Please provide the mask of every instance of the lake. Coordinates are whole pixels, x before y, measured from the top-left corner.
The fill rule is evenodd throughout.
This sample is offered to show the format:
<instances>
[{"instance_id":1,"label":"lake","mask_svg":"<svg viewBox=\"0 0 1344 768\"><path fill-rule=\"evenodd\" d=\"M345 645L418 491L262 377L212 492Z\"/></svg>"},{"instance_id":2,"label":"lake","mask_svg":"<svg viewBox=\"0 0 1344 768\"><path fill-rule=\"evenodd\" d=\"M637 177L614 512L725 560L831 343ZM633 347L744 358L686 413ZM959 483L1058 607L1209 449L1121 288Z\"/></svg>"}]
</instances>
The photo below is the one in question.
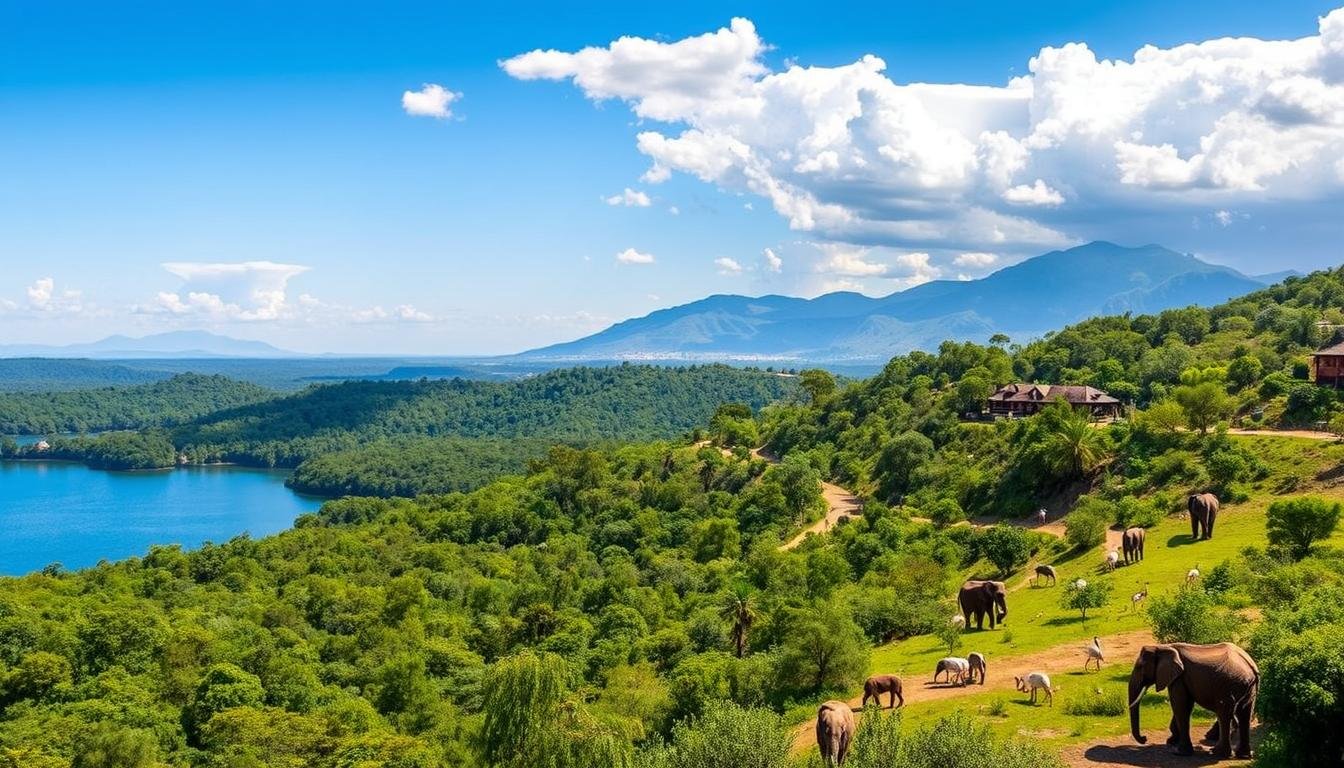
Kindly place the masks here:
<instances>
[{"instance_id":1,"label":"lake","mask_svg":"<svg viewBox=\"0 0 1344 768\"><path fill-rule=\"evenodd\" d=\"M151 544L178 544L192 549L207 541L221 543L245 532L257 538L289 528L298 515L317 510L322 500L296 494L283 485L287 472L228 467L191 467L154 472L106 472L67 462L0 461L0 575L18 575L58 562L70 569L88 567L103 559L114 560L144 554Z\"/></svg>"}]
</instances>

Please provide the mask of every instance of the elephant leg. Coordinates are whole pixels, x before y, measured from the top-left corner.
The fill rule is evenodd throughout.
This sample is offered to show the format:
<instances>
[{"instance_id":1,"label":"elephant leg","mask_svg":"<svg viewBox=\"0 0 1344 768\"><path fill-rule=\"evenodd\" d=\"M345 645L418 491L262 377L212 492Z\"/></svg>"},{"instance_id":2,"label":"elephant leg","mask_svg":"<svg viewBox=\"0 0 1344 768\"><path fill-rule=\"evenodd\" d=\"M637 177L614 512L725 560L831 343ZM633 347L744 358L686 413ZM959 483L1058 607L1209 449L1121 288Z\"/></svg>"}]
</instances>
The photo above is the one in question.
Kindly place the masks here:
<instances>
[{"instance_id":1,"label":"elephant leg","mask_svg":"<svg viewBox=\"0 0 1344 768\"><path fill-rule=\"evenodd\" d=\"M1200 531L1200 517L1199 512L1191 511L1190 515L1191 525L1191 536L1193 540L1198 540Z\"/></svg>"},{"instance_id":2,"label":"elephant leg","mask_svg":"<svg viewBox=\"0 0 1344 768\"><path fill-rule=\"evenodd\" d=\"M1194 705L1193 698L1183 692L1178 692L1173 688L1170 700L1173 711L1173 725L1176 742L1173 750L1176 754L1189 755L1193 753L1193 745L1190 738L1190 721Z\"/></svg>"},{"instance_id":3,"label":"elephant leg","mask_svg":"<svg viewBox=\"0 0 1344 768\"><path fill-rule=\"evenodd\" d=\"M1205 524L1205 539L1211 539L1213 535L1213 531L1216 517L1215 513L1210 513L1207 518Z\"/></svg>"},{"instance_id":4,"label":"elephant leg","mask_svg":"<svg viewBox=\"0 0 1344 768\"><path fill-rule=\"evenodd\" d=\"M1217 738L1212 750L1213 757L1220 759L1231 757L1232 715L1233 710L1230 705L1219 709L1215 726L1218 731Z\"/></svg>"},{"instance_id":5,"label":"elephant leg","mask_svg":"<svg viewBox=\"0 0 1344 768\"><path fill-rule=\"evenodd\" d=\"M1173 714L1169 724L1169 735L1166 741L1166 745L1173 746L1179 742L1179 727L1177 721L1177 717L1173 708Z\"/></svg>"},{"instance_id":6,"label":"elephant leg","mask_svg":"<svg viewBox=\"0 0 1344 768\"><path fill-rule=\"evenodd\" d=\"M1200 743L1208 745L1216 744L1220 740L1221 728L1220 720L1215 719L1215 721L1206 733Z\"/></svg>"},{"instance_id":7,"label":"elephant leg","mask_svg":"<svg viewBox=\"0 0 1344 768\"><path fill-rule=\"evenodd\" d=\"M1239 705L1234 723L1237 731L1237 741L1235 756L1239 758L1249 758L1251 754L1251 745L1250 741L1251 729L1251 721L1254 710L1254 702L1253 697L1250 701Z\"/></svg>"}]
</instances>

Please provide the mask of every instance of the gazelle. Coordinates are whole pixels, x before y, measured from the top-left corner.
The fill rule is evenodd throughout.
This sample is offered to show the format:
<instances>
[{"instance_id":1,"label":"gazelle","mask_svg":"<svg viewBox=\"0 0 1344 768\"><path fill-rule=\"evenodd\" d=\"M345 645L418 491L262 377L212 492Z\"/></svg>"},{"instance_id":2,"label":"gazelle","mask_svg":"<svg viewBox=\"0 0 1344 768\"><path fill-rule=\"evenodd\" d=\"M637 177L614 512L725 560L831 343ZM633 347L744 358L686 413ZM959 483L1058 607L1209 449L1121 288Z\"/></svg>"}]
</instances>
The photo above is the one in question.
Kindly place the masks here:
<instances>
[{"instance_id":1,"label":"gazelle","mask_svg":"<svg viewBox=\"0 0 1344 768\"><path fill-rule=\"evenodd\" d=\"M1131 597L1131 610L1137 609L1137 607L1148 597L1148 585L1146 582L1143 588L1140 592L1134 593Z\"/></svg>"}]
</instances>

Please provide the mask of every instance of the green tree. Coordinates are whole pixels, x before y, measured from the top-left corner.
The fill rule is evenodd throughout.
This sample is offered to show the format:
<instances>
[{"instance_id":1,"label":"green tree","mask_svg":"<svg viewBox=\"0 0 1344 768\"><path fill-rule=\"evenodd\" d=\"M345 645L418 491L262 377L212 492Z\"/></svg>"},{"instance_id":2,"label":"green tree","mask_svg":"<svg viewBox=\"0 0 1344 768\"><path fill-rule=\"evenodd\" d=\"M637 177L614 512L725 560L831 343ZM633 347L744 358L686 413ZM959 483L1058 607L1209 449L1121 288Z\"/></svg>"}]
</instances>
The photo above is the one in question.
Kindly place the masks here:
<instances>
[{"instance_id":1,"label":"green tree","mask_svg":"<svg viewBox=\"0 0 1344 768\"><path fill-rule=\"evenodd\" d=\"M827 399L835 392L837 385L834 376L827 371L820 369L806 369L799 374L799 381L804 390L807 391L813 405L819 404Z\"/></svg>"},{"instance_id":2,"label":"green tree","mask_svg":"<svg viewBox=\"0 0 1344 768\"><path fill-rule=\"evenodd\" d=\"M874 472L879 483L879 492L883 498L889 499L901 496L909 491L911 478L916 471L933 459L935 452L933 441L921 433L911 430L905 430L883 444L874 468Z\"/></svg>"},{"instance_id":3,"label":"green tree","mask_svg":"<svg viewBox=\"0 0 1344 768\"><path fill-rule=\"evenodd\" d=\"M726 701L708 704L701 715L674 727L669 745L644 756L640 768L784 768L788 765L793 742L793 733L776 714L764 709L746 709Z\"/></svg>"},{"instance_id":4,"label":"green tree","mask_svg":"<svg viewBox=\"0 0 1344 768\"><path fill-rule=\"evenodd\" d=\"M1065 517L1065 539L1074 550L1084 550L1099 546L1105 539L1105 534L1113 515L1105 504L1097 499L1089 496L1081 498L1075 509Z\"/></svg>"},{"instance_id":5,"label":"green tree","mask_svg":"<svg viewBox=\"0 0 1344 768\"><path fill-rule=\"evenodd\" d=\"M198 685L185 714L188 735L194 739L199 739L201 729L215 714L230 708L261 706L265 699L265 691L258 677L230 663L211 665Z\"/></svg>"},{"instance_id":6,"label":"green tree","mask_svg":"<svg viewBox=\"0 0 1344 768\"><path fill-rule=\"evenodd\" d=\"M93 726L76 740L71 768L152 768L158 764L159 750L153 734L147 731L123 727L110 722L104 722Z\"/></svg>"},{"instance_id":7,"label":"green tree","mask_svg":"<svg viewBox=\"0 0 1344 768\"><path fill-rule=\"evenodd\" d=\"M999 524L982 530L978 535L978 548L989 561L994 564L1000 576L1005 576L1026 562L1030 555L1031 545L1028 534L1021 527Z\"/></svg>"},{"instance_id":8,"label":"green tree","mask_svg":"<svg viewBox=\"0 0 1344 768\"><path fill-rule=\"evenodd\" d=\"M1182 642L1205 644L1230 641L1239 621L1231 612L1220 608L1210 594L1198 585L1183 585L1175 594L1154 596L1149 602L1147 609L1148 618L1157 641L1165 643Z\"/></svg>"},{"instance_id":9,"label":"green tree","mask_svg":"<svg viewBox=\"0 0 1344 768\"><path fill-rule=\"evenodd\" d=\"M755 603L750 587L739 582L733 586L725 597L721 610L721 615L730 625L730 633L736 657L741 659L745 654L749 633L758 618Z\"/></svg>"},{"instance_id":10,"label":"green tree","mask_svg":"<svg viewBox=\"0 0 1344 768\"><path fill-rule=\"evenodd\" d=\"M1338 526L1341 514L1341 505L1337 502L1331 502L1315 497L1299 497L1272 502L1267 513L1267 530L1270 543L1285 550L1297 561L1307 556L1315 542L1329 538Z\"/></svg>"},{"instance_id":11,"label":"green tree","mask_svg":"<svg viewBox=\"0 0 1344 768\"><path fill-rule=\"evenodd\" d=\"M1057 477L1064 480L1072 480L1086 476L1106 461L1108 457L1105 434L1091 425L1087 416L1062 403L1050 407L1045 414L1047 431L1041 447L1045 461Z\"/></svg>"},{"instance_id":12,"label":"green tree","mask_svg":"<svg viewBox=\"0 0 1344 768\"><path fill-rule=\"evenodd\" d=\"M1210 381L1177 387L1171 394L1184 412L1186 423L1201 434L1205 434L1214 424L1230 415L1233 409L1234 402L1221 384Z\"/></svg>"},{"instance_id":13,"label":"green tree","mask_svg":"<svg viewBox=\"0 0 1344 768\"><path fill-rule=\"evenodd\" d=\"M1079 580L1068 583L1061 596L1060 604L1062 608L1070 610L1079 610L1082 618L1086 621L1088 610L1101 608L1110 600L1111 586L1108 582Z\"/></svg>"},{"instance_id":14,"label":"green tree","mask_svg":"<svg viewBox=\"0 0 1344 768\"><path fill-rule=\"evenodd\" d=\"M779 654L779 675L785 687L816 694L830 690L844 690L854 685L868 671L870 648L861 630L844 607L832 602L825 602L813 608L802 610L794 616L786 632Z\"/></svg>"},{"instance_id":15,"label":"green tree","mask_svg":"<svg viewBox=\"0 0 1344 768\"><path fill-rule=\"evenodd\" d=\"M820 475L806 459L800 456L788 456L784 460L767 471L766 480L778 486L781 490L790 512L797 519L804 518L809 511L819 506L822 502L822 488Z\"/></svg>"},{"instance_id":16,"label":"green tree","mask_svg":"<svg viewBox=\"0 0 1344 768\"><path fill-rule=\"evenodd\" d=\"M1246 353L1234 359L1229 365L1227 371L1227 379L1229 384L1236 389L1245 389L1259 380L1263 374L1263 365L1257 357Z\"/></svg>"}]
</instances>

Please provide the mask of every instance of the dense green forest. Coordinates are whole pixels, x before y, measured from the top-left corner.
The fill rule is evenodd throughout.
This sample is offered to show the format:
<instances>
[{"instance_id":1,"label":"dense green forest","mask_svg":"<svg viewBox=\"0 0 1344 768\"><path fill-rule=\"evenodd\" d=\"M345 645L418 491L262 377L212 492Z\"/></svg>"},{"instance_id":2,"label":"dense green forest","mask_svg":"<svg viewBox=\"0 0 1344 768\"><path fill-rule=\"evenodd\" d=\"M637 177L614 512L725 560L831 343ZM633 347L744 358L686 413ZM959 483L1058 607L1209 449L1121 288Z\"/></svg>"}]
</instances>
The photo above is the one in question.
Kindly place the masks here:
<instances>
[{"instance_id":1,"label":"dense green forest","mask_svg":"<svg viewBox=\"0 0 1344 768\"><path fill-rule=\"evenodd\" d=\"M106 387L128 386L150 383L170 378L171 374L111 362L79 359L25 358L0 358L0 392L47 392Z\"/></svg>"},{"instance_id":2,"label":"dense green forest","mask_svg":"<svg viewBox=\"0 0 1344 768\"><path fill-rule=\"evenodd\" d=\"M260 402L275 397L275 393L255 385L216 375L178 374L166 380L126 387L110 387L50 392L20 392L0 393L0 434L21 434L40 435L134 429L175 425L222 410Z\"/></svg>"},{"instance_id":3,"label":"dense green forest","mask_svg":"<svg viewBox=\"0 0 1344 768\"><path fill-rule=\"evenodd\" d=\"M523 473L529 461L544 456L554 440L538 438L412 438L400 440L380 440L358 448L314 456L300 464L287 481L288 486L298 491L328 497L355 495L386 497L444 493L473 490L501 476Z\"/></svg>"}]
</instances>

